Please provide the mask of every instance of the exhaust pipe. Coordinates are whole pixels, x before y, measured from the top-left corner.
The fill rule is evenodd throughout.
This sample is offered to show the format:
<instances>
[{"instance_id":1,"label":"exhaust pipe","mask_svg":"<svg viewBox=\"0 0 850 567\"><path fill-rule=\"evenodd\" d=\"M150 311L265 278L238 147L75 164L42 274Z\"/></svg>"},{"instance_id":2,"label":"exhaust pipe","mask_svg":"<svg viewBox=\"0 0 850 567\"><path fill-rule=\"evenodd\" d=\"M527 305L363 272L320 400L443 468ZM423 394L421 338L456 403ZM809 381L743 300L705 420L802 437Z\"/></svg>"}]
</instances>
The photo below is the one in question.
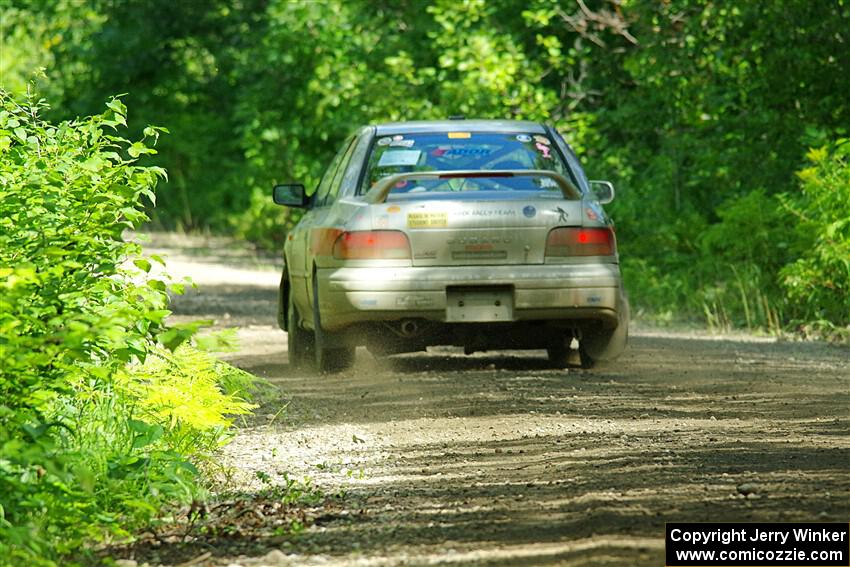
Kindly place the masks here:
<instances>
[{"instance_id":1,"label":"exhaust pipe","mask_svg":"<svg viewBox=\"0 0 850 567\"><path fill-rule=\"evenodd\" d=\"M400 326L400 335L406 338L410 338L416 335L419 331L419 327L418 323L414 320L403 320Z\"/></svg>"}]
</instances>

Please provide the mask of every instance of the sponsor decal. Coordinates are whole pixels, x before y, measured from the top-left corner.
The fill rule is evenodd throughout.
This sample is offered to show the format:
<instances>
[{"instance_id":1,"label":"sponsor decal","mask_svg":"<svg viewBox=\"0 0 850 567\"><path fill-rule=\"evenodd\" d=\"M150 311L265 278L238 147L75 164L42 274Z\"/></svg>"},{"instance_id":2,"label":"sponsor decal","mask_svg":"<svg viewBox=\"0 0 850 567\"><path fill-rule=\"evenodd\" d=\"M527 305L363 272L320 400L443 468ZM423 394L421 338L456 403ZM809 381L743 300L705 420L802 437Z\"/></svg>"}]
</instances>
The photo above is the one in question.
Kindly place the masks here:
<instances>
[{"instance_id":1,"label":"sponsor decal","mask_svg":"<svg viewBox=\"0 0 850 567\"><path fill-rule=\"evenodd\" d=\"M390 137L384 137L377 140L377 145L381 146L385 146L390 144L392 140Z\"/></svg>"},{"instance_id":2,"label":"sponsor decal","mask_svg":"<svg viewBox=\"0 0 850 567\"><path fill-rule=\"evenodd\" d=\"M467 139L471 138L471 133L467 132L448 132L447 136L448 136L449 139Z\"/></svg>"},{"instance_id":3,"label":"sponsor decal","mask_svg":"<svg viewBox=\"0 0 850 567\"><path fill-rule=\"evenodd\" d=\"M419 212L417 213L408 213L407 218L407 226L410 228L442 228L447 226L448 214L445 212Z\"/></svg>"},{"instance_id":4,"label":"sponsor decal","mask_svg":"<svg viewBox=\"0 0 850 567\"><path fill-rule=\"evenodd\" d=\"M556 207L552 212L558 214L559 218L558 217L558 222L567 222L569 214L565 210L560 207Z\"/></svg>"},{"instance_id":5,"label":"sponsor decal","mask_svg":"<svg viewBox=\"0 0 850 567\"><path fill-rule=\"evenodd\" d=\"M422 152L418 150L397 150L393 151L387 151L381 155L381 157L378 162L378 167L407 166L412 166L417 164L420 158Z\"/></svg>"},{"instance_id":6,"label":"sponsor decal","mask_svg":"<svg viewBox=\"0 0 850 567\"><path fill-rule=\"evenodd\" d=\"M400 207L396 205L392 205L387 208L386 211L391 214L400 212Z\"/></svg>"},{"instance_id":7,"label":"sponsor decal","mask_svg":"<svg viewBox=\"0 0 850 567\"><path fill-rule=\"evenodd\" d=\"M486 156L492 153L490 149L479 147L458 147L449 149L440 155L453 156Z\"/></svg>"},{"instance_id":8,"label":"sponsor decal","mask_svg":"<svg viewBox=\"0 0 850 567\"><path fill-rule=\"evenodd\" d=\"M402 135L394 135L392 138L393 141L399 141L404 139L404 136Z\"/></svg>"},{"instance_id":9,"label":"sponsor decal","mask_svg":"<svg viewBox=\"0 0 850 567\"><path fill-rule=\"evenodd\" d=\"M535 145L535 146L542 154L544 159L545 158L551 158L550 149L548 145L543 144L539 142L538 141Z\"/></svg>"},{"instance_id":10,"label":"sponsor decal","mask_svg":"<svg viewBox=\"0 0 850 567\"><path fill-rule=\"evenodd\" d=\"M470 236L466 237L460 237L448 239L446 244L453 245L463 245L467 247L474 245L491 244L489 245L498 244L509 244L512 242L512 238L498 237L491 237Z\"/></svg>"},{"instance_id":11,"label":"sponsor decal","mask_svg":"<svg viewBox=\"0 0 850 567\"><path fill-rule=\"evenodd\" d=\"M452 259L457 260L503 260L507 258L507 251L492 250L490 251L452 251Z\"/></svg>"},{"instance_id":12,"label":"sponsor decal","mask_svg":"<svg viewBox=\"0 0 850 567\"><path fill-rule=\"evenodd\" d=\"M538 143L546 145L551 145L551 141L546 137L541 135L534 135L534 140Z\"/></svg>"},{"instance_id":13,"label":"sponsor decal","mask_svg":"<svg viewBox=\"0 0 850 567\"><path fill-rule=\"evenodd\" d=\"M531 205L529 205L523 208L523 215L527 218L531 218L535 217L537 212L535 207Z\"/></svg>"},{"instance_id":14,"label":"sponsor decal","mask_svg":"<svg viewBox=\"0 0 850 567\"><path fill-rule=\"evenodd\" d=\"M525 143L531 142L532 139L530 135L524 134L520 134L516 136L516 140L520 142Z\"/></svg>"},{"instance_id":15,"label":"sponsor decal","mask_svg":"<svg viewBox=\"0 0 850 567\"><path fill-rule=\"evenodd\" d=\"M434 304L434 300L432 297L412 295L408 295L403 297L398 297L396 300L396 307L426 307Z\"/></svg>"},{"instance_id":16,"label":"sponsor decal","mask_svg":"<svg viewBox=\"0 0 850 567\"><path fill-rule=\"evenodd\" d=\"M404 147L409 148L413 146L416 141L411 139L405 140L401 140L393 140L388 144L392 147Z\"/></svg>"},{"instance_id":17,"label":"sponsor decal","mask_svg":"<svg viewBox=\"0 0 850 567\"><path fill-rule=\"evenodd\" d=\"M478 216L482 217L505 216L516 216L517 211L513 209L485 209L481 210L475 209L477 210L460 210L452 214L459 217Z\"/></svg>"}]
</instances>

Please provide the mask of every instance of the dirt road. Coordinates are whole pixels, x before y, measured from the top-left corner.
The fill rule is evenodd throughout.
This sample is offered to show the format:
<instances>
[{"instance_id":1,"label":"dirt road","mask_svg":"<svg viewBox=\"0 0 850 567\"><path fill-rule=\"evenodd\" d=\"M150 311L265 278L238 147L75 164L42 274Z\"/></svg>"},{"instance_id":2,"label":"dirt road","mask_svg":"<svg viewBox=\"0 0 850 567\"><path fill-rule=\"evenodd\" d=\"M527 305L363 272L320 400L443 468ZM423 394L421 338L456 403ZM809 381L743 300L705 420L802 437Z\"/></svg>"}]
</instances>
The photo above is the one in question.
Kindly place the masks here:
<instances>
[{"instance_id":1,"label":"dirt road","mask_svg":"<svg viewBox=\"0 0 850 567\"><path fill-rule=\"evenodd\" d=\"M254 542L245 556L214 549L202 565L398 565L464 564L663 565L663 523L675 521L850 521L850 349L821 344L785 342L755 337L637 331L625 356L615 364L590 371L546 369L544 352L494 352L467 357L451 349L379 360L359 349L355 369L337 376L317 376L289 369L284 333L274 326L276 270L214 244L168 249L172 271L189 273L202 289L175 301L175 311L183 318L213 317L220 326L238 327L243 348L229 360L279 386L289 407L284 418L260 415L259 424L244 428L226 451L225 460L234 468L233 486L256 490L266 481L308 477L327 494L345 493L332 511L321 514L297 537ZM157 247L175 246L173 242L156 240Z\"/></svg>"}]
</instances>

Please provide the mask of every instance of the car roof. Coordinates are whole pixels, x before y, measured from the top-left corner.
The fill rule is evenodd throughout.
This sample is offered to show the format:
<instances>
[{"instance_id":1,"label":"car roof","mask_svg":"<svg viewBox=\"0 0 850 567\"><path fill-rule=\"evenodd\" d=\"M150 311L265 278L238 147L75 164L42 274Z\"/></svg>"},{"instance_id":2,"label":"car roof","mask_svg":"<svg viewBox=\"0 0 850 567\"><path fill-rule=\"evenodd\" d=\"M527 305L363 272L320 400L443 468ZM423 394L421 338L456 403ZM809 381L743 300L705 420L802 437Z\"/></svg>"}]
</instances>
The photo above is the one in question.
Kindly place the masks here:
<instances>
[{"instance_id":1,"label":"car roof","mask_svg":"<svg viewBox=\"0 0 850 567\"><path fill-rule=\"evenodd\" d=\"M476 120L457 119L451 120L417 121L387 123L375 125L377 136L400 134L433 133L456 131L485 132L515 132L539 134L545 134L545 127L538 122L510 120Z\"/></svg>"}]
</instances>

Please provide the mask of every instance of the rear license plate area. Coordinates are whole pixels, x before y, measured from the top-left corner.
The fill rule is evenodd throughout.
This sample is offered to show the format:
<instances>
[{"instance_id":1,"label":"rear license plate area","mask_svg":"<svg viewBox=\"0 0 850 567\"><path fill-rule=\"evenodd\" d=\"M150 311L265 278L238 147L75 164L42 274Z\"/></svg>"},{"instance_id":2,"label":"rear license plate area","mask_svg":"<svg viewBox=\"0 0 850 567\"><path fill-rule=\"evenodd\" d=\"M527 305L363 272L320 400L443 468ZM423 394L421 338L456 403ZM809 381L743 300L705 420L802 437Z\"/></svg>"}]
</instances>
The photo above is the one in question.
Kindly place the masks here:
<instances>
[{"instance_id":1,"label":"rear license plate area","mask_svg":"<svg viewBox=\"0 0 850 567\"><path fill-rule=\"evenodd\" d=\"M481 322L504 322L513 320L514 293L512 287L502 287L491 286L487 287L450 287L446 289L447 298L446 309L446 322L454 322L474 323Z\"/></svg>"}]
</instances>

